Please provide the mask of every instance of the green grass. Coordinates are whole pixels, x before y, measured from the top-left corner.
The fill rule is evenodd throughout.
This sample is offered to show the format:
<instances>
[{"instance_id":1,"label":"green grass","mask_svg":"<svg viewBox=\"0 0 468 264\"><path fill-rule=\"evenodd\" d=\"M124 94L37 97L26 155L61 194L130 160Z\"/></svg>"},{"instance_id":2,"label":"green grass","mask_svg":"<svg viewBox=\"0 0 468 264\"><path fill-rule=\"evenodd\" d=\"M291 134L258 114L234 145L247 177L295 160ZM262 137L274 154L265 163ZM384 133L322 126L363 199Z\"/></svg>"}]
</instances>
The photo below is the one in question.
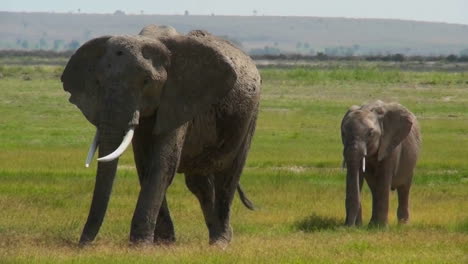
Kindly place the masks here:
<instances>
[{"instance_id":1,"label":"green grass","mask_svg":"<svg viewBox=\"0 0 468 264\"><path fill-rule=\"evenodd\" d=\"M102 228L93 246L81 249L76 244L87 216L94 183L95 164L89 169L84 168L84 159L94 131L77 109L67 101L69 96L62 90L59 78L63 68L50 66L0 67L0 151L0 263L240 263L462 263L468 261L468 78L467 73L384 71L372 67L315 69L262 69L263 93L257 130L241 182L259 210L253 212L246 210L236 198L231 218L235 237L229 248L224 251L208 246L207 231L196 199L185 186L182 174L177 176L169 191L168 198L176 227L178 241L175 246L134 248L128 245L129 227L138 192L138 182L130 150L122 157L108 212ZM421 124L423 139L422 155L417 168L411 195L411 223L403 227L396 224L396 196L392 194L389 228L382 230L370 229L366 227L350 229L340 225L344 220L344 172L340 168L342 151L339 128L341 119L349 106L373 99L398 100L417 115ZM371 203L369 189L363 191L364 222L369 220Z\"/></svg>"}]
</instances>

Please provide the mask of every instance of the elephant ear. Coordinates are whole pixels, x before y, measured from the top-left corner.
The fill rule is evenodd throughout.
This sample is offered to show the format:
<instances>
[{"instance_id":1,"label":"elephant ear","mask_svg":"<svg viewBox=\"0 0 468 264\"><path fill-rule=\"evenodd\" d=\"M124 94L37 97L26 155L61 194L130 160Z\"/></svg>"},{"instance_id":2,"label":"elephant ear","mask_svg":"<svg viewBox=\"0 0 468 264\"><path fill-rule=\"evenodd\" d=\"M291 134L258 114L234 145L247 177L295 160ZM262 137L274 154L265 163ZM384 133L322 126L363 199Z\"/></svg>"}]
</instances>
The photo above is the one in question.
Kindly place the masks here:
<instances>
[{"instance_id":1,"label":"elephant ear","mask_svg":"<svg viewBox=\"0 0 468 264\"><path fill-rule=\"evenodd\" d=\"M378 114L381 113L381 119L382 133L381 140L378 152L378 161L382 160L390 154L408 135L411 130L413 123L413 118L411 113L407 109L402 106L398 104L390 104L378 109Z\"/></svg>"},{"instance_id":2,"label":"elephant ear","mask_svg":"<svg viewBox=\"0 0 468 264\"><path fill-rule=\"evenodd\" d=\"M106 43L110 36L103 36L89 41L82 45L72 56L68 62L61 77L64 90L71 94L69 101L77 106L88 120L88 121L97 126L98 118L97 114L99 86L96 76L96 66L100 58L104 54L106 47Z\"/></svg>"},{"instance_id":3,"label":"elephant ear","mask_svg":"<svg viewBox=\"0 0 468 264\"><path fill-rule=\"evenodd\" d=\"M166 83L162 92L161 101L157 113L156 125L153 132L159 134L176 128L191 120L194 116L207 110L214 104L220 101L233 87L237 79L237 75L231 59L223 54L223 49L228 48L225 44L207 33L202 32L196 33L186 36L177 36L162 40L171 53L171 62L168 71L168 75Z\"/></svg>"}]
</instances>

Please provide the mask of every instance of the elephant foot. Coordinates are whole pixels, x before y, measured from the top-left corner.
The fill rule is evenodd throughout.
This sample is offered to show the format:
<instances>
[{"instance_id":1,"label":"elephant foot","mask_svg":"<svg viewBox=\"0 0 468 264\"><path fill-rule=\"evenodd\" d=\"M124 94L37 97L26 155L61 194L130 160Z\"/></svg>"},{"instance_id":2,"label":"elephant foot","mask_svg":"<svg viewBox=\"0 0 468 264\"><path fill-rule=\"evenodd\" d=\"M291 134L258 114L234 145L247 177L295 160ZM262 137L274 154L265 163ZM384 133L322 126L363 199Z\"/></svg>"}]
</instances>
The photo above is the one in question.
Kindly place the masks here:
<instances>
[{"instance_id":1,"label":"elephant foot","mask_svg":"<svg viewBox=\"0 0 468 264\"><path fill-rule=\"evenodd\" d=\"M169 245L174 244L176 240L174 227L173 226L172 221L168 222L162 222L160 223L158 219L158 223L154 232L154 243L158 245Z\"/></svg>"},{"instance_id":2,"label":"elephant foot","mask_svg":"<svg viewBox=\"0 0 468 264\"><path fill-rule=\"evenodd\" d=\"M372 228L386 228L387 226L387 221L385 220L377 220L371 219L369 223L369 227Z\"/></svg>"},{"instance_id":3,"label":"elephant foot","mask_svg":"<svg viewBox=\"0 0 468 264\"><path fill-rule=\"evenodd\" d=\"M130 237L130 244L135 246L146 245L152 245L154 240L154 238L153 234L147 235L139 235L131 234Z\"/></svg>"},{"instance_id":4,"label":"elephant foot","mask_svg":"<svg viewBox=\"0 0 468 264\"><path fill-rule=\"evenodd\" d=\"M83 234L82 234L79 241L79 246L82 247L89 246L94 241L94 237L89 237Z\"/></svg>"},{"instance_id":5,"label":"elephant foot","mask_svg":"<svg viewBox=\"0 0 468 264\"><path fill-rule=\"evenodd\" d=\"M90 246L92 243L92 241L88 241L80 240L78 244L79 247L82 248Z\"/></svg>"},{"instance_id":6,"label":"elephant foot","mask_svg":"<svg viewBox=\"0 0 468 264\"><path fill-rule=\"evenodd\" d=\"M214 247L224 250L227 248L231 241L224 238L220 238L215 240L211 239L210 240L209 244Z\"/></svg>"},{"instance_id":7,"label":"elephant foot","mask_svg":"<svg viewBox=\"0 0 468 264\"><path fill-rule=\"evenodd\" d=\"M224 250L225 249L227 248L232 239L232 229L229 227L226 231L220 232L214 235L210 235L210 239L209 243L210 245L215 246Z\"/></svg>"},{"instance_id":8,"label":"elephant foot","mask_svg":"<svg viewBox=\"0 0 468 264\"><path fill-rule=\"evenodd\" d=\"M398 224L403 225L404 225L409 223L409 219L408 218L404 218L402 219L398 219Z\"/></svg>"},{"instance_id":9,"label":"elephant foot","mask_svg":"<svg viewBox=\"0 0 468 264\"><path fill-rule=\"evenodd\" d=\"M164 246L169 246L175 244L176 240L174 236L170 237L161 237L159 236L154 238L154 244Z\"/></svg>"}]
</instances>

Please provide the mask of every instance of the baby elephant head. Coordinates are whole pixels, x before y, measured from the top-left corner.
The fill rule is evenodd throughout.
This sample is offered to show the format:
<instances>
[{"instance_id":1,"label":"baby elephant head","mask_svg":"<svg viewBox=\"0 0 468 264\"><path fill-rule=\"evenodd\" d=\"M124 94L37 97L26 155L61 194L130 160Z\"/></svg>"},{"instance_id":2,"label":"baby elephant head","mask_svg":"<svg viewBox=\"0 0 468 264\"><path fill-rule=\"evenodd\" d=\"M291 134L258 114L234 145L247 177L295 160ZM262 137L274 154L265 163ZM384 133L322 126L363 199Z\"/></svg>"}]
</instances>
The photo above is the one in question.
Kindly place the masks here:
<instances>
[{"instance_id":1,"label":"baby elephant head","mask_svg":"<svg viewBox=\"0 0 468 264\"><path fill-rule=\"evenodd\" d=\"M149 37L154 30L143 36L104 36L89 41L79 48L69 61L61 78L65 90L71 93L70 101L78 107L89 121L98 129L87 160L88 165L96 148L106 142L122 142L111 155L98 159L102 161L111 161L120 156L131 141L134 128L138 125L140 117L154 117L154 133L159 134L177 128L218 101L232 88L237 76L232 66L232 61L211 45L205 45L212 37L183 36L178 34L160 34L160 37Z\"/></svg>"},{"instance_id":2,"label":"baby elephant head","mask_svg":"<svg viewBox=\"0 0 468 264\"><path fill-rule=\"evenodd\" d=\"M408 110L399 104L395 103L385 103L378 101L373 103L361 106L352 106L345 115L342 121L341 128L342 142L344 147L343 154L345 163L347 167L347 179L346 202L347 217L346 224L350 225L354 225L359 208L360 201L359 192L359 187L360 175L366 171L366 160L369 162L380 162L387 158L409 134L416 118Z\"/></svg>"},{"instance_id":3,"label":"baby elephant head","mask_svg":"<svg viewBox=\"0 0 468 264\"><path fill-rule=\"evenodd\" d=\"M391 103L387 104L377 100L377 102L359 107L360 106L352 106L344 116L341 126L342 141L344 146L344 157L346 162L356 160L356 157L374 157L380 162L389 155L404 139L409 134L415 117L405 108L399 104L395 103Z\"/></svg>"}]
</instances>

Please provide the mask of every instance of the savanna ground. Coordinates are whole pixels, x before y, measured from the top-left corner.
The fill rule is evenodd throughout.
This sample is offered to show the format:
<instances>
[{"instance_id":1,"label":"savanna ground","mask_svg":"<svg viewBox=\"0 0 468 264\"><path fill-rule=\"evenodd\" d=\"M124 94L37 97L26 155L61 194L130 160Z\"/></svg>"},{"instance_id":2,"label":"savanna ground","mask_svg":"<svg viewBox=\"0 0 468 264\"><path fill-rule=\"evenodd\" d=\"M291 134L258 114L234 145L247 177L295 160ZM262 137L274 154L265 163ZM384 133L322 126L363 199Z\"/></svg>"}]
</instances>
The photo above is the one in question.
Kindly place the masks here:
<instances>
[{"instance_id":1,"label":"savanna ground","mask_svg":"<svg viewBox=\"0 0 468 264\"><path fill-rule=\"evenodd\" d=\"M68 95L62 89L59 77L63 68L59 66L0 66L0 222L0 263L228 263L466 263L468 259L468 73L408 72L397 70L381 70L370 65L360 64L354 67L318 69L314 68L262 69L263 93L256 134L241 182L258 209L254 211L246 210L236 197L232 211L233 241L226 251L208 246L207 230L197 200L186 188L182 175L178 175L169 190L168 199L176 227L178 242L172 247L133 247L128 245L129 227L139 188L131 151L127 151L121 159L108 212L95 244L85 248L78 247L77 242L87 216L94 184L95 162L90 169L84 169L84 161L94 130L77 109L67 101ZM348 106L377 98L401 102L417 115L421 124L423 139L422 155L416 170L411 197L411 223L403 227L396 224L396 196L392 193L388 229L348 228L342 227L345 212L344 207L345 172L341 169L340 121ZM370 192L366 185L363 191L363 215L366 224L370 217Z\"/></svg>"}]
</instances>

